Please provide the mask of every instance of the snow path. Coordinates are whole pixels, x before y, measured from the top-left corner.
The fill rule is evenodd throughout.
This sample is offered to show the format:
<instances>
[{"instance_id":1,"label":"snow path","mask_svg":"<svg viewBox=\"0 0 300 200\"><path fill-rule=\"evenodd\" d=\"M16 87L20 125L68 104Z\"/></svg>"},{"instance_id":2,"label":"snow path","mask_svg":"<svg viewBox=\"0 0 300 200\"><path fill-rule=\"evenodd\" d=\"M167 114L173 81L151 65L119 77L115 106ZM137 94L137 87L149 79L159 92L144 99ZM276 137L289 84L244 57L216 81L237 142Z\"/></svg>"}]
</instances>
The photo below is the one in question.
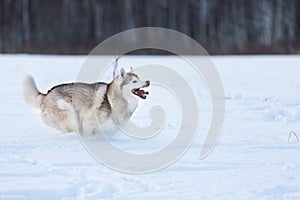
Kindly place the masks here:
<instances>
[{"instance_id":1,"label":"snow path","mask_svg":"<svg viewBox=\"0 0 300 200\"><path fill-rule=\"evenodd\" d=\"M45 125L36 111L24 103L21 90L21 81L25 74L29 73L35 78L40 90L46 92L50 87L59 83L74 81L84 57L76 56L39 56L17 55L0 55L1 108L0 119L0 199L63 199L67 200L76 199L191 199L300 199L300 145L292 135L291 143L287 142L290 131L294 130L300 137L300 56L247 56L213 57L213 61L217 67L223 80L227 96L226 105L226 121L221 139L211 154L205 160L198 160L203 135L199 134L198 138L189 150L181 159L171 166L154 173L139 175L132 175L120 173L107 168L93 159L82 146L76 134L63 134ZM130 66L138 60L163 60L167 63L176 63L172 57L136 57L128 59L124 58L123 66ZM140 149L144 150L156 146L150 143L146 148L143 144L123 143L124 147ZM141 124L147 124L147 118L137 112L137 122ZM204 116L209 116L209 109L203 105L200 109ZM172 133L176 128L176 124L170 123L167 132ZM207 97L204 93L201 99L204 103ZM207 125L203 125L199 130L205 130ZM209 120L204 118L204 124Z\"/></svg>"}]
</instances>

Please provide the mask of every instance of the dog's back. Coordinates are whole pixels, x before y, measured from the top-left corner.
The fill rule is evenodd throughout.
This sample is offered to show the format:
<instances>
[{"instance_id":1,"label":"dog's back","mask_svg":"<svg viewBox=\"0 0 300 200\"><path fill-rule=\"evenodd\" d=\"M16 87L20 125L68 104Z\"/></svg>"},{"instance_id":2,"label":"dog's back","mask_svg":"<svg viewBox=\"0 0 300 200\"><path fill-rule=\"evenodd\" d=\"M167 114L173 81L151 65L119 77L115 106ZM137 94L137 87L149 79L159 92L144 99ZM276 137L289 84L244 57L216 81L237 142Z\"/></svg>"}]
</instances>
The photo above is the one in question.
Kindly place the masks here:
<instances>
[{"instance_id":1,"label":"dog's back","mask_svg":"<svg viewBox=\"0 0 300 200\"><path fill-rule=\"evenodd\" d=\"M49 90L44 101L55 101L58 99L64 99L66 102L75 104L77 104L73 106L80 106L89 107L92 105L94 97L94 93L96 89L96 84L76 83L69 83L65 84L57 85Z\"/></svg>"}]
</instances>

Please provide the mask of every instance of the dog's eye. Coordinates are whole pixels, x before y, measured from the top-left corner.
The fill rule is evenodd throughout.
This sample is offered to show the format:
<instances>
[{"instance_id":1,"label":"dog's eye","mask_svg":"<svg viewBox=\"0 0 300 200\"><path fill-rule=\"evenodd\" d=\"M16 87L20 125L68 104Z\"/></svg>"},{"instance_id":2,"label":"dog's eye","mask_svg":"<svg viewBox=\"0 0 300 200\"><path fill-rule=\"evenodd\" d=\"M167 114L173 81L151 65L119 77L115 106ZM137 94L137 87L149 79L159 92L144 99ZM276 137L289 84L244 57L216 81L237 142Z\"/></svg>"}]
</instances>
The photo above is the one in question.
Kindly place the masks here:
<instances>
[{"instance_id":1,"label":"dog's eye","mask_svg":"<svg viewBox=\"0 0 300 200\"><path fill-rule=\"evenodd\" d=\"M135 80L131 81L134 83L137 83L137 81Z\"/></svg>"}]
</instances>

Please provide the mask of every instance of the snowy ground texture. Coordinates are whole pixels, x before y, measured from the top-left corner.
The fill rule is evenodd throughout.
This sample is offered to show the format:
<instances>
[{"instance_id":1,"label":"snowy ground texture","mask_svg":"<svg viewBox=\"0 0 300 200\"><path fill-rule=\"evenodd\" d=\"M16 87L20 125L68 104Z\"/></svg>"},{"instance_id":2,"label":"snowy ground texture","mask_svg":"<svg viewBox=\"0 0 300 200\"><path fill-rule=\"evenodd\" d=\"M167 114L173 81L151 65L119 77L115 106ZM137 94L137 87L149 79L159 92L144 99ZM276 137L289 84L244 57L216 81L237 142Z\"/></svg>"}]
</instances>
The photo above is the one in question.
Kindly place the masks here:
<instances>
[{"instance_id":1,"label":"snowy ground texture","mask_svg":"<svg viewBox=\"0 0 300 200\"><path fill-rule=\"evenodd\" d=\"M174 164L157 172L140 175L133 175L121 173L110 169L94 160L82 145L76 133L64 134L45 125L36 111L31 107L25 104L22 97L21 82L25 74L30 74L34 76L41 91L45 92L54 85L61 83L74 81L85 57L57 56L0 55L1 106L0 121L0 199L47 199L51 200L60 199L117 199L238 199L300 199L300 144L293 135L288 143L289 132L293 130L300 136L300 56L272 56L212 57L213 61L218 69L224 84L226 95L226 120L221 138L214 150L205 160L198 160L199 153L203 139L202 130L206 130L208 121L205 116L209 116L210 109L206 108L207 95L202 95L199 100L203 102L198 111L202 113L204 125L200 130L199 136L186 154ZM136 56L124 61L125 66L136 65L137 60L147 60L177 63L169 57L140 57ZM134 150L150 150L160 144L159 142L146 147L138 143L130 142L130 148ZM136 114L137 123L144 124L143 120L147 121L148 113L141 112L142 106ZM176 128L176 123L171 120L166 134L171 135ZM163 97L150 89L152 97ZM161 98L161 103L170 104L168 98ZM188 75L193 81L193 74ZM146 100L142 104L147 105Z\"/></svg>"}]
</instances>

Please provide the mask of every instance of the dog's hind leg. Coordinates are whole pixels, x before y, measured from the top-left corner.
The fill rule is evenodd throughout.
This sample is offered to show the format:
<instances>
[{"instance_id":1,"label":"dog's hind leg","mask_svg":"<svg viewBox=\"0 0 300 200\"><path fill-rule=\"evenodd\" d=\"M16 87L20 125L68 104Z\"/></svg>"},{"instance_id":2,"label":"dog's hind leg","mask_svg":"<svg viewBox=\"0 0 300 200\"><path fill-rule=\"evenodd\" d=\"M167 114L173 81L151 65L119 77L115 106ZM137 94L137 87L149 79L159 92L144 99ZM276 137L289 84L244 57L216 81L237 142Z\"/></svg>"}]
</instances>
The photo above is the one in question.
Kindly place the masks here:
<instances>
[{"instance_id":1,"label":"dog's hind leg","mask_svg":"<svg viewBox=\"0 0 300 200\"><path fill-rule=\"evenodd\" d=\"M67 129L71 129L72 130L68 132L74 131L78 130L81 134L82 130L82 121L77 113L74 108L73 105L62 99L58 99L57 102L57 106L62 110L64 110L68 112L69 118L67 119L65 119L69 122L67 123L65 128Z\"/></svg>"}]
</instances>

